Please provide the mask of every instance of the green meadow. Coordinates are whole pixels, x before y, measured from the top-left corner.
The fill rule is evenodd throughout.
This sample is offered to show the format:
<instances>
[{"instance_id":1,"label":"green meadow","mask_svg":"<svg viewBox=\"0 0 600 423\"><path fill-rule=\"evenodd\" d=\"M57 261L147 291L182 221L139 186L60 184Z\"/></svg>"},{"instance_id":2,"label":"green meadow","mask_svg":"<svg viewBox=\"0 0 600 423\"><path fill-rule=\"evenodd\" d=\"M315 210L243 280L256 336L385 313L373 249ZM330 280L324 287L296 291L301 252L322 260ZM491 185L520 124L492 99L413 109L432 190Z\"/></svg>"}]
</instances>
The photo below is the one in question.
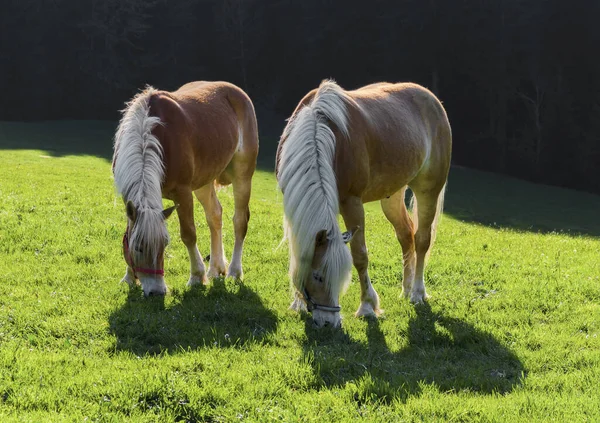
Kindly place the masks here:
<instances>
[{"instance_id":1,"label":"green meadow","mask_svg":"<svg viewBox=\"0 0 600 423\"><path fill-rule=\"evenodd\" d=\"M287 273L288 247L278 247L282 238L282 200L272 171L274 140L263 140L259 167L253 181L250 225L245 249L243 282L216 278L206 288L186 288L189 266L186 250L180 239L176 215L167 222L172 241L165 256L166 281L171 292L164 298L150 298L120 282L125 270L120 244L125 226L125 210L113 187L110 162L114 124L102 122L0 123L0 422L121 422L354 421L561 422L600 421L600 197L457 167L451 170L444 214L426 272L426 286L431 299L418 307L401 298L402 251L377 203L366 205L366 235L370 256L370 273L385 312L381 319L358 319L352 315L358 307L360 290L355 270L352 284L342 300L343 329L313 329L309 316L288 311L291 298ZM233 241L231 187L218 192L224 211L224 239L227 256L231 256ZM200 252L209 252L209 232L200 204L195 205Z\"/></svg>"}]
</instances>

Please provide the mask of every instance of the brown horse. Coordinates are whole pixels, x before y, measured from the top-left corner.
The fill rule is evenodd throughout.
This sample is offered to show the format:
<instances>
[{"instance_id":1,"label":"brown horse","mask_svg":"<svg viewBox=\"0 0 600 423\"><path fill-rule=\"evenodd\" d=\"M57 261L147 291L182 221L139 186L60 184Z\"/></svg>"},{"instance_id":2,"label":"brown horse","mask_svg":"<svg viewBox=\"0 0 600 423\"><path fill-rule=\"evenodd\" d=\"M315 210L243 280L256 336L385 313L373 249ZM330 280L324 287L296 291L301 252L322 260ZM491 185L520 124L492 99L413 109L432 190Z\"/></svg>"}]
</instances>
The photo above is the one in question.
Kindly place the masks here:
<instances>
[{"instance_id":1,"label":"brown horse","mask_svg":"<svg viewBox=\"0 0 600 423\"><path fill-rule=\"evenodd\" d=\"M312 310L315 323L320 326L325 324L340 325L339 298L350 279L352 261L357 270L361 286L361 303L356 316L381 313L379 299L368 275L368 257L365 243L363 203L380 200L384 214L392 224L403 251L404 264L403 295L413 302L421 302L427 297L424 284L425 259L435 236L436 225L443 206L444 192L451 159L451 130L444 108L432 93L419 85L407 83L400 84L380 83L367 86L354 91L345 91L332 81L324 81L319 87L305 96L296 108L281 137L277 154L276 174L283 194L286 236L290 247L290 277L296 292L291 308ZM408 185L415 198L412 220L405 205L405 192ZM347 228L354 228L343 235L337 222L338 212L342 215ZM351 254L343 244L351 240Z\"/></svg>"},{"instance_id":2,"label":"brown horse","mask_svg":"<svg viewBox=\"0 0 600 423\"><path fill-rule=\"evenodd\" d=\"M215 192L215 185L233 184L235 211L233 219L235 243L228 276L242 278L242 251L250 215L248 206L251 190L251 180L255 169L258 150L257 122L252 102L240 88L225 82L191 82L172 92L159 91L149 87L129 101L115 136L113 167L115 184L126 205L128 223L123 242L123 247L127 268L124 280L133 286L139 278L145 295L164 295L166 291L163 264L164 250L169 240L165 220L176 207L179 218L181 238L188 250L191 270L188 286L205 283L208 277L224 275L227 270L222 242L222 209ZM196 244L193 193L203 206L211 236L211 249L208 274ZM163 211L162 197L173 201L178 205Z\"/></svg>"}]
</instances>

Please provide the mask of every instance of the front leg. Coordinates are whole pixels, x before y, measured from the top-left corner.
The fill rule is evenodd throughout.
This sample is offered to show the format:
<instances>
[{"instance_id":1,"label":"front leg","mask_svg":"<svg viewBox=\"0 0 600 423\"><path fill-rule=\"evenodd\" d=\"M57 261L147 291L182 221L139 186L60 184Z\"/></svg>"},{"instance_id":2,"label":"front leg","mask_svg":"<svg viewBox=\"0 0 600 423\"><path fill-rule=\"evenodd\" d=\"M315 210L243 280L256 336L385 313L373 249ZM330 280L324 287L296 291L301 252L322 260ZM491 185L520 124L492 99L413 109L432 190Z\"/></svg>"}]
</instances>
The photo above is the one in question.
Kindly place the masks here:
<instances>
[{"instance_id":1,"label":"front leg","mask_svg":"<svg viewBox=\"0 0 600 423\"><path fill-rule=\"evenodd\" d=\"M364 210L362 200L357 197L351 197L341 204L341 213L347 228L350 229L357 227L361 227L351 239L350 244L354 265L358 273L361 287L361 303L356 313L356 317L373 315L378 316L382 313L380 307L379 297L372 285L368 272L368 256L365 239L364 216Z\"/></svg>"},{"instance_id":2,"label":"front leg","mask_svg":"<svg viewBox=\"0 0 600 423\"><path fill-rule=\"evenodd\" d=\"M193 211L193 198L191 190L187 189L178 190L176 201L180 204L177 209L180 225L181 238L188 251L190 262L190 277L188 282L188 286L200 285L208 283L205 267L201 256L196 244L197 239Z\"/></svg>"},{"instance_id":3,"label":"front leg","mask_svg":"<svg viewBox=\"0 0 600 423\"><path fill-rule=\"evenodd\" d=\"M127 266L126 272L121 282L125 282L132 288L136 286L137 282L134 271L130 268L132 267Z\"/></svg>"},{"instance_id":4,"label":"front leg","mask_svg":"<svg viewBox=\"0 0 600 423\"><path fill-rule=\"evenodd\" d=\"M307 305L304 299L302 294L299 291L295 290L294 297L294 299L292 303L289 308L291 310L298 312L308 312Z\"/></svg>"}]
</instances>

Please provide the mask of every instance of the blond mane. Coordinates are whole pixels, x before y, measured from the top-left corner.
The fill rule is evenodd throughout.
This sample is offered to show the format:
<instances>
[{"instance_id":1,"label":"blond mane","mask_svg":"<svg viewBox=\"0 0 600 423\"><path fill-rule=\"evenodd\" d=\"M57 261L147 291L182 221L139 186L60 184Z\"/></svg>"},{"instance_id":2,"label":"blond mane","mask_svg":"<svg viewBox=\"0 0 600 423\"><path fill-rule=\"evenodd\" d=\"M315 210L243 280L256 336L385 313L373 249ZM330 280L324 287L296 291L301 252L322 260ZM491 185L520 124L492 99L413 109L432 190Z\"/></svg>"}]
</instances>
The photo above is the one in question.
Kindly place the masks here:
<instances>
[{"instance_id":1,"label":"blond mane","mask_svg":"<svg viewBox=\"0 0 600 423\"><path fill-rule=\"evenodd\" d=\"M153 135L152 131L156 125L162 124L159 117L150 116L149 105L149 98L158 91L151 87L147 87L144 91L135 96L126 106L115 136L113 165L114 181L118 192L123 198L125 202L132 201L137 211L137 218L132 229L130 242L133 251L145 251L151 254L156 263L158 254L158 247L168 241L168 233L163 220L162 209L163 211L161 186L164 176L163 149L158 139Z\"/></svg>"},{"instance_id":2,"label":"blond mane","mask_svg":"<svg viewBox=\"0 0 600 423\"><path fill-rule=\"evenodd\" d=\"M336 138L328 122L332 122L344 136L348 138L348 118L347 103L352 101L334 81L324 81L320 86L311 103L299 110L289 121L284 131L285 141L281 150L278 180L279 186L283 193L285 235L289 242L290 254L289 274L293 285L302 293L306 280L311 276L316 234L321 230L327 230L329 243L321 264L321 272L331 298L336 300L349 283L351 273L352 259L349 251L342 238L342 234L337 222L337 216L339 212L339 201L336 177L333 166L336 148Z\"/></svg>"}]
</instances>

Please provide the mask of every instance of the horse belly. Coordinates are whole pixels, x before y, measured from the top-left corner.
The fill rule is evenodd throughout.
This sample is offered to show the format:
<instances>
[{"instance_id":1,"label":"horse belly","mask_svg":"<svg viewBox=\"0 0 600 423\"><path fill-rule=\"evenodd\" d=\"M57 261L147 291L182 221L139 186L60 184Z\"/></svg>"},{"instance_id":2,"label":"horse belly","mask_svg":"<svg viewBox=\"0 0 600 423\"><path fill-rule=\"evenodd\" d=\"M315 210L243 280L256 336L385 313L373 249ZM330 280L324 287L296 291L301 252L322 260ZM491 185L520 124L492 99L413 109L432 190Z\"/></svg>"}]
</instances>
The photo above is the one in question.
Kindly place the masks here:
<instances>
[{"instance_id":1,"label":"horse belly","mask_svg":"<svg viewBox=\"0 0 600 423\"><path fill-rule=\"evenodd\" d=\"M203 160L196 168L192 185L194 190L199 188L216 180L221 185L227 185L231 183L227 175L227 169L230 164L233 153L228 157L220 157L221 160L210 163L206 160Z\"/></svg>"},{"instance_id":2,"label":"horse belly","mask_svg":"<svg viewBox=\"0 0 600 423\"><path fill-rule=\"evenodd\" d=\"M407 185L417 176L425 160L424 154L409 151L412 149L401 149L403 154L385 154L380 156L375 160L371 160L368 183L362 195L363 202L377 201L388 197L399 191Z\"/></svg>"},{"instance_id":3,"label":"horse belly","mask_svg":"<svg viewBox=\"0 0 600 423\"><path fill-rule=\"evenodd\" d=\"M384 178L378 178L369 182L369 184L363 193L362 198L363 203L381 200L390 196L402 189L408 183L403 179L388 180Z\"/></svg>"},{"instance_id":4,"label":"horse belly","mask_svg":"<svg viewBox=\"0 0 600 423\"><path fill-rule=\"evenodd\" d=\"M220 174L216 179L218 185L224 186L228 185L232 183L232 177L229 172L226 170Z\"/></svg>"}]
</instances>

